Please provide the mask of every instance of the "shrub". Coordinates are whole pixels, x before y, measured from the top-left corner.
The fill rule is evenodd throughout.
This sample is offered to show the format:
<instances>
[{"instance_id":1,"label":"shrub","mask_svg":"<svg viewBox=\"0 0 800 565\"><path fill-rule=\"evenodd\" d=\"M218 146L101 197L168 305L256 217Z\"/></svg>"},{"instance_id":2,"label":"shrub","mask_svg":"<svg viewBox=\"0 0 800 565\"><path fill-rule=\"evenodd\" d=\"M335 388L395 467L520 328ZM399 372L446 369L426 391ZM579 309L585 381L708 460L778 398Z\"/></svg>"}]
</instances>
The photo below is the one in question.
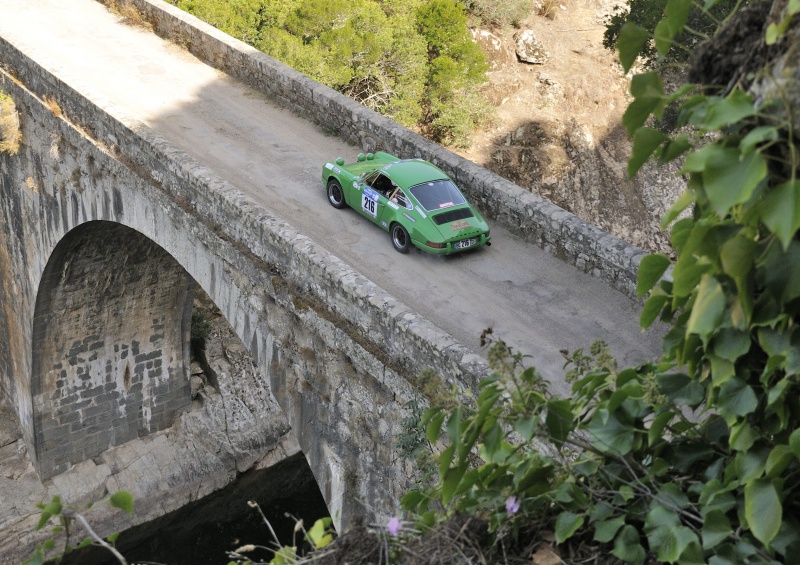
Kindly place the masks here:
<instances>
[{"instance_id":1,"label":"shrub","mask_svg":"<svg viewBox=\"0 0 800 565\"><path fill-rule=\"evenodd\" d=\"M463 0L464 5L469 12L479 18L486 24L498 26L512 25L517 27L521 21L530 15L532 6L531 0Z\"/></svg>"},{"instance_id":2,"label":"shrub","mask_svg":"<svg viewBox=\"0 0 800 565\"><path fill-rule=\"evenodd\" d=\"M465 10L454 0L351 0L237 0L230 2L219 0L168 0L173 4L188 11L232 35L241 39L312 78L341 92L406 126L426 129L442 113L426 111L438 101L449 102L457 91L484 83L487 66L482 51L469 37ZM438 120L451 122L452 126L437 126L433 131L447 133L434 140L461 139L471 134L476 122L474 116L457 123L452 116ZM453 62L453 72L443 75L435 72L436 58L447 55ZM458 135L449 132L454 128L459 131Z\"/></svg>"},{"instance_id":3,"label":"shrub","mask_svg":"<svg viewBox=\"0 0 800 565\"><path fill-rule=\"evenodd\" d=\"M487 519L497 542L502 545L534 519L553 528L558 544L574 538L608 544L610 553L627 563L642 564L649 558L672 563L800 563L800 492L795 486L800 467L800 184L800 145L793 122L800 98L776 85L774 105L767 97L757 102L737 84L722 96L702 86L685 85L668 94L658 74L652 71L634 76L631 89L634 99L622 119L634 142L628 173L633 174L654 154L663 164L683 157L689 187L664 218L677 257L674 262L662 254L649 255L641 261L637 292L646 299L640 318L644 328L660 320L668 325L661 359L620 370L603 345L594 345L588 356L576 351L568 360L571 397L551 396L535 369L521 367L522 358L498 342L490 353L493 375L481 383L476 400L448 409L433 406L422 419L429 442L445 439L437 459L438 477L435 485L408 492L402 505L428 527L455 513L471 513ZM671 0L657 29L654 46L664 58L689 17L690 3ZM766 28L766 42L797 50L800 34L791 24L800 12L797 2L788 4L782 17ZM651 36L632 23L621 30L619 48L623 66L627 72ZM660 119L670 103L677 106L679 127L692 126L702 135L668 134L645 126L651 116ZM675 221L685 209L692 213Z\"/></svg>"},{"instance_id":4,"label":"shrub","mask_svg":"<svg viewBox=\"0 0 800 565\"><path fill-rule=\"evenodd\" d=\"M0 90L0 152L7 152L14 156L19 150L21 144L22 136L19 119L15 104L11 96Z\"/></svg>"}]
</instances>

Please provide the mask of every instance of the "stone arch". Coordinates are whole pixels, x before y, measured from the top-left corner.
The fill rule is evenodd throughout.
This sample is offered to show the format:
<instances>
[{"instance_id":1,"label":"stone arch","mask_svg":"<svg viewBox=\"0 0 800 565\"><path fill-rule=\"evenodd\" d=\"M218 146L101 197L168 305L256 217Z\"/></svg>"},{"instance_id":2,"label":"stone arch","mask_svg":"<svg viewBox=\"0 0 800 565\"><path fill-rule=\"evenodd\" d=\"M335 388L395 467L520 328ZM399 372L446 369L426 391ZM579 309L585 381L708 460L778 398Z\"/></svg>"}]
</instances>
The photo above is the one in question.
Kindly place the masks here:
<instances>
[{"instance_id":1,"label":"stone arch","mask_svg":"<svg viewBox=\"0 0 800 565\"><path fill-rule=\"evenodd\" d=\"M194 280L169 253L139 232L117 223L92 220L69 231L56 246L45 267L37 293L32 333L31 392L33 410L32 457L43 480L59 474L75 463L94 457L108 448L171 426L176 416L190 407L188 350Z\"/></svg>"}]
</instances>

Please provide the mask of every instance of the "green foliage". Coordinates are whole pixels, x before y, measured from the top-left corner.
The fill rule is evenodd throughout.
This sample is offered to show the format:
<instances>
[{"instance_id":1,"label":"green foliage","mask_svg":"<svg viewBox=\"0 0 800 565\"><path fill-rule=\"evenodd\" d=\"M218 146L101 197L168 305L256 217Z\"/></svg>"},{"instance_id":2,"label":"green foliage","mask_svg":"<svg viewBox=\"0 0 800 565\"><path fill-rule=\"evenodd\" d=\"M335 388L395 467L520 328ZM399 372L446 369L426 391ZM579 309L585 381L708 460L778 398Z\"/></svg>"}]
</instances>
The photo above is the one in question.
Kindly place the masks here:
<instances>
[{"instance_id":1,"label":"green foliage","mask_svg":"<svg viewBox=\"0 0 800 565\"><path fill-rule=\"evenodd\" d=\"M427 527L457 511L486 517L497 540L530 524L531 517L546 521L560 543L576 537L608 545L612 554L627 563L642 564L651 556L663 563L794 563L800 561L800 493L795 487L800 468L800 147L790 107L765 107L736 86L721 96L687 85L669 93L655 72L635 76L630 90L634 98L622 121L635 142L629 169L632 175L651 156L663 163L682 158L689 187L662 220L670 232L676 260L657 254L642 260L637 291L645 301L641 321L645 328L659 320L668 326L661 360L619 370L603 346L594 346L589 356L577 351L568 361L572 395L564 399L549 395L541 380L501 343L492 347L492 377L482 383L475 403L443 410L434 406L423 419L429 441L441 441L437 484L408 493L402 503ZM691 20L689 3L671 0L656 27L655 46L663 57ZM651 35L630 23L620 38L620 54L627 71ZM670 135L645 127L651 117L660 118L667 107L677 108L678 124L698 133ZM770 31L776 40L789 31L779 23Z\"/></svg>"},{"instance_id":2,"label":"green foliage","mask_svg":"<svg viewBox=\"0 0 800 565\"><path fill-rule=\"evenodd\" d=\"M272 537L270 546L247 544L226 553L230 560L228 565L290 565L307 561L304 555L303 541L312 552L322 550L329 546L333 542L335 535L331 517L320 518L306 532L302 520L296 520L293 538L291 545L285 545L281 543L267 518L256 501L249 501L247 505L257 510ZM253 561L246 555L257 550L265 550L272 553L272 557L269 562ZM298 544L297 533L303 533Z\"/></svg>"},{"instance_id":3,"label":"green foliage","mask_svg":"<svg viewBox=\"0 0 800 565\"><path fill-rule=\"evenodd\" d=\"M417 126L430 132L435 141L467 145L474 129L485 121L489 106L475 93L476 87L485 82L486 61L480 48L470 40L464 8L454 0L238 0L231 2L220 0L169 0L174 4L196 15L228 33L245 41L314 79L339 91L406 126Z\"/></svg>"},{"instance_id":4,"label":"green foliage","mask_svg":"<svg viewBox=\"0 0 800 565\"><path fill-rule=\"evenodd\" d=\"M643 31L645 35L641 45L641 55L651 64L660 58L664 58L669 47L675 45L679 49L671 53L672 61L686 61L698 42L713 35L722 20L740 5L738 0L720 0L703 3L694 3L689 0L628 0L628 9L611 17L606 26L603 42L604 47L611 49L618 47L620 42L625 42L626 30L628 34L635 28L639 34ZM650 36L646 30L653 30L652 41L647 40ZM668 17L663 19L665 12Z\"/></svg>"},{"instance_id":5,"label":"green foliage","mask_svg":"<svg viewBox=\"0 0 800 565\"><path fill-rule=\"evenodd\" d=\"M39 531L50 524L52 536L41 544L37 544L36 549L30 557L23 561L23 565L41 565L46 562L59 562L62 558L76 550L92 545L102 547L111 553L119 563L126 565L126 560L114 547L119 533L113 533L103 538L94 532L84 516L73 507L65 505L57 494L49 503L36 505L42 511L35 530ZM107 501L110 505L123 511L129 515L133 514L133 497L128 491L118 491L109 497ZM72 536L74 532L76 522L89 535L73 546ZM56 552L56 543L63 538L63 546ZM89 504L86 509L90 509L93 505Z\"/></svg>"},{"instance_id":6,"label":"green foliage","mask_svg":"<svg viewBox=\"0 0 800 565\"><path fill-rule=\"evenodd\" d=\"M500 26L512 25L518 27L521 21L530 15L532 6L530 0L461 0L468 12L479 18L485 24Z\"/></svg>"}]
</instances>

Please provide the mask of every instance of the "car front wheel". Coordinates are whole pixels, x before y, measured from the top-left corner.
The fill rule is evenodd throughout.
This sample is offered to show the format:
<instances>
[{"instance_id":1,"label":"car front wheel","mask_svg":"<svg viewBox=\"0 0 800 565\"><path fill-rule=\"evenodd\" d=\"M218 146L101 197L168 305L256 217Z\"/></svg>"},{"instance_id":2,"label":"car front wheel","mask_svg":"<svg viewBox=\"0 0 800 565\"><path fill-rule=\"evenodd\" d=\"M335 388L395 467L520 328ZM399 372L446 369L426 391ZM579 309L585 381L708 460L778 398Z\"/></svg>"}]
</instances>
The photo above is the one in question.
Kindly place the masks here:
<instances>
[{"instance_id":1,"label":"car front wheel","mask_svg":"<svg viewBox=\"0 0 800 565\"><path fill-rule=\"evenodd\" d=\"M401 253L408 253L411 245L410 237L406 229L401 225L396 223L391 226L390 232L392 243L396 250Z\"/></svg>"},{"instance_id":2,"label":"car front wheel","mask_svg":"<svg viewBox=\"0 0 800 565\"><path fill-rule=\"evenodd\" d=\"M345 201L343 191L339 182L335 179L331 179L327 185L327 193L330 204L335 208L340 209L345 207Z\"/></svg>"}]
</instances>

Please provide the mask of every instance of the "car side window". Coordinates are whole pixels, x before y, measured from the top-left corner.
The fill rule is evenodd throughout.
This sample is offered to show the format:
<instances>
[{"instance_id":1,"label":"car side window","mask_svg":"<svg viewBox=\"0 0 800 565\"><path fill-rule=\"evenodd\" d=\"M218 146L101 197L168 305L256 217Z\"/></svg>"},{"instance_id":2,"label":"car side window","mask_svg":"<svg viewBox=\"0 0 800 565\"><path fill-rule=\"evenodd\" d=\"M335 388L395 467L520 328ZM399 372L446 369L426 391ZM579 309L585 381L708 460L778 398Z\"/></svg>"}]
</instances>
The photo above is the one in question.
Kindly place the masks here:
<instances>
[{"instance_id":1,"label":"car side window","mask_svg":"<svg viewBox=\"0 0 800 565\"><path fill-rule=\"evenodd\" d=\"M372 171L364 174L362 178L362 182L369 187L375 189L374 184L376 180L380 173L377 171Z\"/></svg>"},{"instance_id":2,"label":"car side window","mask_svg":"<svg viewBox=\"0 0 800 565\"><path fill-rule=\"evenodd\" d=\"M396 189L393 195L392 200L400 206L405 208L409 208L409 201L407 197L404 192L400 189Z\"/></svg>"}]
</instances>

